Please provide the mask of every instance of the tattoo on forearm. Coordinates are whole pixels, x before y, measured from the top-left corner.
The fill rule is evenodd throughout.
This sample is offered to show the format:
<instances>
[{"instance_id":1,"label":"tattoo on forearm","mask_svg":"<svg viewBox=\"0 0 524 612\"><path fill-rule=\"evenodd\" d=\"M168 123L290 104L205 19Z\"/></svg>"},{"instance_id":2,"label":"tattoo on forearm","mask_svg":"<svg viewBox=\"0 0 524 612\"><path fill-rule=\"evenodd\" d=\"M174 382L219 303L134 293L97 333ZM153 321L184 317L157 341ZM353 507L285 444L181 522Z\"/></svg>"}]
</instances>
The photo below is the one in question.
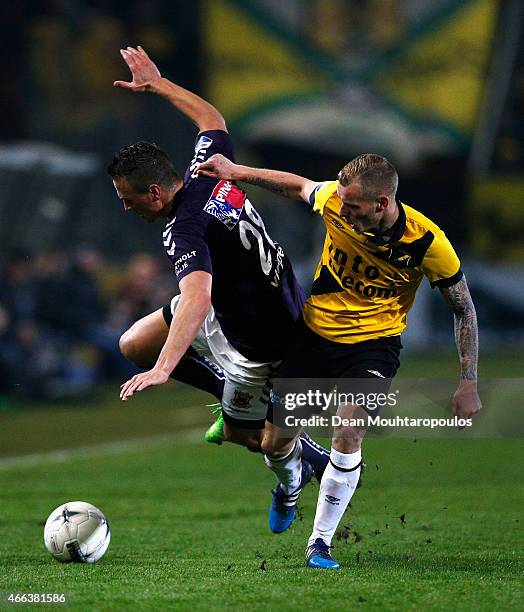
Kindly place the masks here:
<instances>
[{"instance_id":1,"label":"tattoo on forearm","mask_svg":"<svg viewBox=\"0 0 524 612\"><path fill-rule=\"evenodd\" d=\"M464 278L456 284L450 287L441 289L442 294L453 310L454 314L454 326L456 343L460 358L461 366L461 378L471 380L476 380L477 376L478 348L478 330L476 314L469 290L465 278Z\"/></svg>"},{"instance_id":2,"label":"tattoo on forearm","mask_svg":"<svg viewBox=\"0 0 524 612\"><path fill-rule=\"evenodd\" d=\"M289 196L288 191L285 185L281 182L265 178L263 178L252 176L250 176L245 179L245 181L253 185L272 191L277 194L285 196Z\"/></svg>"}]
</instances>

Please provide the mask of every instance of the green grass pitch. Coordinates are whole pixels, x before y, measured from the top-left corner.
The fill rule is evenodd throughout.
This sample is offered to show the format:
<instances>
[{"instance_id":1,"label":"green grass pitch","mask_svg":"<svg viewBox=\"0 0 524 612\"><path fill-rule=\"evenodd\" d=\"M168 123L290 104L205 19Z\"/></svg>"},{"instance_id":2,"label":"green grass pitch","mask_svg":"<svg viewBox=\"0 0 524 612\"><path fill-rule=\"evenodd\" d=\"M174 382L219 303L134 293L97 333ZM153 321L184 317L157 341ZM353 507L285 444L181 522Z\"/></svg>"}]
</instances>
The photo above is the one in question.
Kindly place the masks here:
<instances>
[{"instance_id":1,"label":"green grass pitch","mask_svg":"<svg viewBox=\"0 0 524 612\"><path fill-rule=\"evenodd\" d=\"M96 406L60 407L2 413L0 475L0 592L68 592L68 609L81 610L394 610L512 610L522 608L522 467L523 451L520 439L370 439L365 442L366 471L364 481L342 523L334 554L344 567L340 572L315 571L304 568L304 547L312 525L318 485L309 485L301 499L301 516L287 534L271 535L266 524L273 477L258 456L232 445L212 446L199 441L198 431L208 420L204 395L183 388L154 391L124 405L107 397ZM111 525L112 541L106 556L95 565L60 565L43 548L43 523L50 511L61 503L77 499L93 503L104 511ZM47 454L54 449L80 448L70 454ZM8 458L28 453L41 453L24 460ZM143 441L128 442L138 435Z\"/></svg>"}]
</instances>

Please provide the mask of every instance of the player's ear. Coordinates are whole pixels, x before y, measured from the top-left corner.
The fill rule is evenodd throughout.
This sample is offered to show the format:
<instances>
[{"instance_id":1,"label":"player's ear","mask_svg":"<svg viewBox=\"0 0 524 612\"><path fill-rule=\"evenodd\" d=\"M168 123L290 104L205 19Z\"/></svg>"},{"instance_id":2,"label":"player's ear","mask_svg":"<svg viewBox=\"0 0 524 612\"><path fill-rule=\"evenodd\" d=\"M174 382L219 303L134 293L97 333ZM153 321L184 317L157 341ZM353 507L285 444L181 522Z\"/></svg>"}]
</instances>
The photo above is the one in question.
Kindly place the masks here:
<instances>
[{"instance_id":1,"label":"player's ear","mask_svg":"<svg viewBox=\"0 0 524 612\"><path fill-rule=\"evenodd\" d=\"M156 201L160 199L161 191L161 187L157 184L150 184L148 188L149 193L151 194L153 202L154 201Z\"/></svg>"},{"instance_id":2,"label":"player's ear","mask_svg":"<svg viewBox=\"0 0 524 612\"><path fill-rule=\"evenodd\" d=\"M376 207L377 212L384 211L382 210L386 209L389 203L389 198L386 196L379 196L376 201L377 206Z\"/></svg>"}]
</instances>

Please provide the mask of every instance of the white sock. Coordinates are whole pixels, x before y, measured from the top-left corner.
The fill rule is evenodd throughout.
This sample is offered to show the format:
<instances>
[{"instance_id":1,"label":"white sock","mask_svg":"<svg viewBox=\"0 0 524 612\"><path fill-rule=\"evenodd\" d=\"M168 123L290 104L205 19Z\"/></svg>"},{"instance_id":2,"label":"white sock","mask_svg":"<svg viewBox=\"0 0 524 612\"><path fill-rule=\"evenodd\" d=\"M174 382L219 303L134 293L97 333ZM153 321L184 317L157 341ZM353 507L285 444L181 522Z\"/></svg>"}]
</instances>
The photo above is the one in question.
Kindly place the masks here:
<instances>
[{"instance_id":1,"label":"white sock","mask_svg":"<svg viewBox=\"0 0 524 612\"><path fill-rule=\"evenodd\" d=\"M350 454L341 453L332 448L330 455L330 462L327 466L321 482L313 530L308 542L309 547L317 538L321 538L329 546L338 525L356 488L360 474L361 450Z\"/></svg>"},{"instance_id":2,"label":"white sock","mask_svg":"<svg viewBox=\"0 0 524 612\"><path fill-rule=\"evenodd\" d=\"M266 455L264 457L266 465L273 471L281 485L286 495L290 496L286 503L289 505L295 504L298 494L297 490L300 485L302 469L301 461L302 451L301 441L297 439L293 448L289 454L284 457L272 458Z\"/></svg>"}]
</instances>

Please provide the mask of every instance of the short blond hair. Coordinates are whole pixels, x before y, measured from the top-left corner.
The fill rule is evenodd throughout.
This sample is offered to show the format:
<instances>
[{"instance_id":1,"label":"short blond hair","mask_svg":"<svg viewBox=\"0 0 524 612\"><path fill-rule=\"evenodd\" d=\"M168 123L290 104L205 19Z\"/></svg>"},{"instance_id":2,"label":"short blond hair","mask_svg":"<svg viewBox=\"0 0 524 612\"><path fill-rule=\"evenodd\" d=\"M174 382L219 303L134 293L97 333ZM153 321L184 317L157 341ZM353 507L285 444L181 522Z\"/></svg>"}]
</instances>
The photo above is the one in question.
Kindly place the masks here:
<instances>
[{"instance_id":1,"label":"short blond hair","mask_svg":"<svg viewBox=\"0 0 524 612\"><path fill-rule=\"evenodd\" d=\"M339 173L338 177L339 183L343 186L347 186L354 181L358 180L361 186L363 194L372 197L376 197L382 193L390 195L394 197L396 193L398 185L398 175L394 166L384 157L374 154L364 154L358 156L346 164Z\"/></svg>"}]
</instances>

